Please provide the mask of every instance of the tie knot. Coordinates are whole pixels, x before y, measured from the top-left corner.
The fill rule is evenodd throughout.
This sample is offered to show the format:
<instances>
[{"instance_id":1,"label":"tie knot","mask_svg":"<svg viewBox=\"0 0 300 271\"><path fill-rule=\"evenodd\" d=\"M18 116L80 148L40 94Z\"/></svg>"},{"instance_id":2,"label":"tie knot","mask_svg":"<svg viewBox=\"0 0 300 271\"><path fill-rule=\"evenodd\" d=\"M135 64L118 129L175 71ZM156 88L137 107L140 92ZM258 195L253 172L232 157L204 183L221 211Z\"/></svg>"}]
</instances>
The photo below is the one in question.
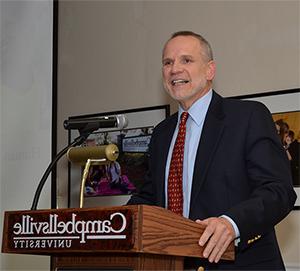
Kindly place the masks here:
<instances>
[{"instance_id":1,"label":"tie knot","mask_svg":"<svg viewBox=\"0 0 300 271\"><path fill-rule=\"evenodd\" d=\"M188 112L183 112L180 117L181 119L181 123L184 124L185 124L188 118L189 114Z\"/></svg>"}]
</instances>

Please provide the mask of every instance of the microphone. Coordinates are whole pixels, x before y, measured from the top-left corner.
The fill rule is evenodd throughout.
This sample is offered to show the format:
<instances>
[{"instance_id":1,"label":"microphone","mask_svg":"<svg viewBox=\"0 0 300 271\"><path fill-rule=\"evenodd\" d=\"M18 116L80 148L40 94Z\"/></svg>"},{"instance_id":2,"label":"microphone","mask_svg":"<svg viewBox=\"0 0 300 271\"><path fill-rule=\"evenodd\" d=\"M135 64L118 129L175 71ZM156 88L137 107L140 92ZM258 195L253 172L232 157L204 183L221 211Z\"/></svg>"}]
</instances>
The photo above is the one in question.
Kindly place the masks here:
<instances>
[{"instance_id":1,"label":"microphone","mask_svg":"<svg viewBox=\"0 0 300 271\"><path fill-rule=\"evenodd\" d=\"M119 154L118 148L114 145L95 148L90 149L86 148L83 152L82 150L74 149L73 147L80 145L85 141L92 132L101 128L113 128L113 127L121 129L127 127L128 123L127 118L123 115L118 115L116 116L110 116L90 118L74 119L65 120L63 124L65 129L70 130L74 129L78 129L80 134L77 138L57 154L53 159L47 168L42 177L39 183L35 193L32 205L31 210L36 210L41 192L45 183L46 183L48 177L54 167L60 158L70 149L68 156L72 159L82 163L82 159L87 159L91 156L97 158L100 156L105 156L108 160L112 161L116 160Z\"/></svg>"},{"instance_id":2,"label":"microphone","mask_svg":"<svg viewBox=\"0 0 300 271\"><path fill-rule=\"evenodd\" d=\"M82 118L65 120L63 124L65 129L70 130L76 129L80 131L87 132L93 131L97 130L101 128L115 128L122 129L127 127L128 125L128 120L125 115L118 115L114 116L109 116L90 118Z\"/></svg>"}]
</instances>

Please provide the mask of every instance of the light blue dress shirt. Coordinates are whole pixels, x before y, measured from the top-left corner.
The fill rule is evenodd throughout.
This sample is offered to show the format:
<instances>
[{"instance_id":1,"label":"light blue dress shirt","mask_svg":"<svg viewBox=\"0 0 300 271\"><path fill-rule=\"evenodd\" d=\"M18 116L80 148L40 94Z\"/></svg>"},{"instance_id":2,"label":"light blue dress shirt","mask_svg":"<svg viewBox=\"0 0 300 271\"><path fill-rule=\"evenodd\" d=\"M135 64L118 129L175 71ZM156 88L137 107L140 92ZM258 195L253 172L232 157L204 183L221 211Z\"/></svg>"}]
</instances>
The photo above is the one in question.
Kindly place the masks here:
<instances>
[{"instance_id":1,"label":"light blue dress shirt","mask_svg":"<svg viewBox=\"0 0 300 271\"><path fill-rule=\"evenodd\" d=\"M183 173L183 216L188 218L189 214L190 202L195 159L196 159L197 150L202 131L205 118L210 103L212 98L212 89L209 92L195 102L188 110L189 116L187 120L186 127L186 134L184 150ZM165 175L165 187L166 187L165 191L166 205L167 205L168 192L167 191L168 177L170 164L173 150L178 132L180 120L181 113L185 111L179 106L177 126L175 130L173 136L170 146L167 160L166 164ZM239 237L239 231L236 224L230 217L224 216L226 218L230 221L234 228L235 229L236 237Z\"/></svg>"}]
</instances>

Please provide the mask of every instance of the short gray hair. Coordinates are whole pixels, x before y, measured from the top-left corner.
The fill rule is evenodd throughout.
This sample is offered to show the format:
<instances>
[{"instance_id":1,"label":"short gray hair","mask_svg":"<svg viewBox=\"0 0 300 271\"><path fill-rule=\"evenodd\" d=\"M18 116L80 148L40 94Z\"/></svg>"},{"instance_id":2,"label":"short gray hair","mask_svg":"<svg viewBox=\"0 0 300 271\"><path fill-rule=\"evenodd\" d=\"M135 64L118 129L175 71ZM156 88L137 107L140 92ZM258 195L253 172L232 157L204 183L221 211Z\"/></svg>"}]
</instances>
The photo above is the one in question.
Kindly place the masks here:
<instances>
[{"instance_id":1,"label":"short gray hair","mask_svg":"<svg viewBox=\"0 0 300 271\"><path fill-rule=\"evenodd\" d=\"M191 31L179 31L172 34L171 37L168 41L169 41L174 38L180 36L191 36L196 38L199 40L200 44L204 50L204 54L208 61L214 60L213 59L213 54L211 46L207 40L202 36L201 35Z\"/></svg>"}]
</instances>

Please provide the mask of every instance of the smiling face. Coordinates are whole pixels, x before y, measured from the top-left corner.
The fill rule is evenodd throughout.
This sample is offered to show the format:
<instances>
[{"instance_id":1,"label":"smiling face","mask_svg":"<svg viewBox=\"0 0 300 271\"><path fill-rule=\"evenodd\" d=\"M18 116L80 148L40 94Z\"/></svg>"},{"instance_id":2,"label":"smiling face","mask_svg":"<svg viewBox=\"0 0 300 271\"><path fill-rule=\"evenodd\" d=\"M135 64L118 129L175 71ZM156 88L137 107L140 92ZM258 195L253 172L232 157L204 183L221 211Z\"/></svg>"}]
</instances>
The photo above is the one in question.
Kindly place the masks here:
<instances>
[{"instance_id":1,"label":"smiling face","mask_svg":"<svg viewBox=\"0 0 300 271\"><path fill-rule=\"evenodd\" d=\"M205 53L205 51L200 42L196 37L190 36L177 36L177 37L170 39L166 44L163 51L163 57L162 62L163 66L162 70L164 87L173 99L177 100L184 109L188 110L192 104L207 93L212 88L212 80L215 74L215 64L213 60L209 60Z\"/></svg>"}]
</instances>

